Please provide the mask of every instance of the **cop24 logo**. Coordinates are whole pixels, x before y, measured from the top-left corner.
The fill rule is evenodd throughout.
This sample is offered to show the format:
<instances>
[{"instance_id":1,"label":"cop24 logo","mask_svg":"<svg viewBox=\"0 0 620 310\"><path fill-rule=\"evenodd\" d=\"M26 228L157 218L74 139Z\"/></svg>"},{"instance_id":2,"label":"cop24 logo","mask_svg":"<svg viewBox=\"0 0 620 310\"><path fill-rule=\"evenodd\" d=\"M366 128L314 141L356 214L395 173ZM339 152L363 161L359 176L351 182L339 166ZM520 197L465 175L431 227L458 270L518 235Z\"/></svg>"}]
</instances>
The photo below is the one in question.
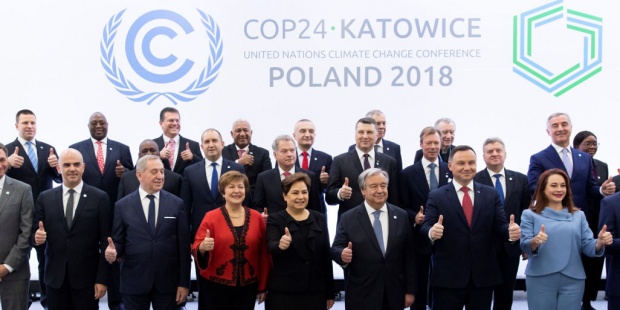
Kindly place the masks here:
<instances>
[{"instance_id":1,"label":"cop24 logo","mask_svg":"<svg viewBox=\"0 0 620 310\"><path fill-rule=\"evenodd\" d=\"M223 62L223 44L219 27L212 17L197 9L204 32L198 34L206 34L208 45L208 59L202 70L196 69L197 63L189 58L182 60L171 52L172 48L156 50L155 41L168 38L170 43L180 33L186 35L193 33L195 29L187 19L178 13L168 10L156 10L148 12L137 18L129 27L125 35L124 52L121 56L126 57L126 62L131 69L132 81L123 71L129 68L122 68L121 61L116 59L115 41L123 36L118 32L126 10L122 10L110 18L103 30L103 36L100 44L101 62L107 78L118 92L135 102L146 102L150 105L154 101L162 96L174 103L191 101L208 90L217 77ZM195 76L187 82L189 76L193 71ZM178 83L186 79L184 84Z\"/></svg>"}]
</instances>

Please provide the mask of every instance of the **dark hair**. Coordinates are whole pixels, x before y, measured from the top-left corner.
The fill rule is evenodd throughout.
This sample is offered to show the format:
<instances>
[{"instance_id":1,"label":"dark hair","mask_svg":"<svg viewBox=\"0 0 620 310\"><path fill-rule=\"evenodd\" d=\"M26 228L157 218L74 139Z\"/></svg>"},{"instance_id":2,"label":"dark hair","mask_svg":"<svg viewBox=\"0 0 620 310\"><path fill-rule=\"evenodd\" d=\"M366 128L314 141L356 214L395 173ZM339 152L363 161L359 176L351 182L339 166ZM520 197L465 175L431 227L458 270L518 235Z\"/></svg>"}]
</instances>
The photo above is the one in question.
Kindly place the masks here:
<instances>
[{"instance_id":1,"label":"dark hair","mask_svg":"<svg viewBox=\"0 0 620 310\"><path fill-rule=\"evenodd\" d=\"M473 148L467 145L459 145L461 146L457 146L452 149L449 156L449 161L451 161L455 153L456 154L458 152L470 150L476 154L476 153Z\"/></svg>"},{"instance_id":2,"label":"dark hair","mask_svg":"<svg viewBox=\"0 0 620 310\"><path fill-rule=\"evenodd\" d=\"M227 186L231 183L237 181L242 181L246 190L246 197L249 193L249 182L247 176L235 170L224 173L221 176L218 183L218 189L223 196L224 192L224 191Z\"/></svg>"},{"instance_id":3,"label":"dark hair","mask_svg":"<svg viewBox=\"0 0 620 310\"><path fill-rule=\"evenodd\" d=\"M16 123L20 122L19 121L19 116L24 115L33 115L36 119L36 115L31 110L27 109L21 109L23 110L19 110L16 114Z\"/></svg>"},{"instance_id":4,"label":"dark hair","mask_svg":"<svg viewBox=\"0 0 620 310\"><path fill-rule=\"evenodd\" d=\"M4 144L0 143L0 150L3 150L5 152L5 156L9 157L7 156L9 156L8 151L8 150Z\"/></svg>"},{"instance_id":5,"label":"dark hair","mask_svg":"<svg viewBox=\"0 0 620 310\"><path fill-rule=\"evenodd\" d=\"M573 147L578 149L581 144L587 137L592 136L597 139L596 135L593 133L589 131L582 131L578 133L577 133L574 138L573 141Z\"/></svg>"},{"instance_id":6,"label":"dark hair","mask_svg":"<svg viewBox=\"0 0 620 310\"><path fill-rule=\"evenodd\" d=\"M163 122L164 120L165 113L175 113L180 115L179 111L175 108L171 107L166 107L162 109L160 113L160 121Z\"/></svg>"},{"instance_id":7,"label":"dark hair","mask_svg":"<svg viewBox=\"0 0 620 310\"><path fill-rule=\"evenodd\" d=\"M359 123L366 124L372 124L376 129L376 122L373 118L367 117L366 117L359 119L356 123L356 128Z\"/></svg>"},{"instance_id":8,"label":"dark hair","mask_svg":"<svg viewBox=\"0 0 620 310\"><path fill-rule=\"evenodd\" d=\"M311 184L311 180L310 178L306 173L302 172L297 172L291 175L290 175L283 180L282 179L281 186L284 195L288 194L290 190L295 183L302 182L303 182L306 186L309 192Z\"/></svg>"},{"instance_id":9,"label":"dark hair","mask_svg":"<svg viewBox=\"0 0 620 310\"><path fill-rule=\"evenodd\" d=\"M566 194L562 201L562 205L567 208L569 213L572 213L576 209L573 203L571 187L570 183L570 179L566 173L560 169L555 168L546 171L541 174L538 180L536 188L531 202L530 209L537 213L541 213L547 206L549 202L548 196L547 198L544 192L548 182L549 177L553 175L560 175L563 177L566 184Z\"/></svg>"}]
</instances>

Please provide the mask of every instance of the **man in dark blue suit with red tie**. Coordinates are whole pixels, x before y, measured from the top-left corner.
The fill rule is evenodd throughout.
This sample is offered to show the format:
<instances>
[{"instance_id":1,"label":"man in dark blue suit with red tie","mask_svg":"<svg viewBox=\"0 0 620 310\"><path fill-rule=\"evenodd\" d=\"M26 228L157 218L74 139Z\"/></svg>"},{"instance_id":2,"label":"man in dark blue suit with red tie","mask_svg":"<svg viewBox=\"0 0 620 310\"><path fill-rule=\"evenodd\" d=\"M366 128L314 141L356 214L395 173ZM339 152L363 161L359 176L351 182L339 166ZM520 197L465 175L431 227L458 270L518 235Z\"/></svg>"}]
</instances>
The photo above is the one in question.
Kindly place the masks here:
<instances>
[{"instance_id":1,"label":"man in dark blue suit with red tie","mask_svg":"<svg viewBox=\"0 0 620 310\"><path fill-rule=\"evenodd\" d=\"M371 110L364 116L367 118L371 118L375 120L377 128L377 135L375 143L375 150L379 152L387 155L395 159L397 164L397 172L401 171L403 166L402 163L402 159L400 145L391 141L384 139L387 129L387 124L385 115L382 111L378 110ZM352 145L349 147L349 151L354 149L356 145Z\"/></svg>"}]
</instances>

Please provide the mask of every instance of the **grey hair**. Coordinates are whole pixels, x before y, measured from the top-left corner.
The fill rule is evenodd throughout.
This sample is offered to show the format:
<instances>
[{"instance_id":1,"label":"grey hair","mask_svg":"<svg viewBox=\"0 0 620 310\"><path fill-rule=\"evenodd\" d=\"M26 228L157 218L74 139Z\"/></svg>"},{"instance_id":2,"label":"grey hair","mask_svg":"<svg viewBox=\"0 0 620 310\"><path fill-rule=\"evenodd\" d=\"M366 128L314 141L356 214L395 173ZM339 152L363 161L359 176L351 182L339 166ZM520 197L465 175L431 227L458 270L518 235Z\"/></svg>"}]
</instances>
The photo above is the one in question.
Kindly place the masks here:
<instances>
[{"instance_id":1,"label":"grey hair","mask_svg":"<svg viewBox=\"0 0 620 310\"><path fill-rule=\"evenodd\" d=\"M358 181L360 189L361 190L365 189L366 181L366 179L372 176L381 174L386 178L388 185L389 183L389 176L387 172L379 168L369 168L362 172L359 176Z\"/></svg>"},{"instance_id":2,"label":"grey hair","mask_svg":"<svg viewBox=\"0 0 620 310\"><path fill-rule=\"evenodd\" d=\"M147 161L152 160L161 160L159 156L148 154L150 155L145 155L142 157L138 159L136 166L136 171L139 172L144 172L146 169L147 165Z\"/></svg>"},{"instance_id":3,"label":"grey hair","mask_svg":"<svg viewBox=\"0 0 620 310\"><path fill-rule=\"evenodd\" d=\"M456 130L456 125L454 121L452 119L448 118L441 118L437 120L434 125L434 126L437 130L440 123L445 123L452 124L454 126L454 130Z\"/></svg>"},{"instance_id":4,"label":"grey hair","mask_svg":"<svg viewBox=\"0 0 620 310\"><path fill-rule=\"evenodd\" d=\"M485 140L483 144L483 150L486 145L494 143L500 143L505 149L505 144L503 140L498 137L490 137Z\"/></svg>"},{"instance_id":5,"label":"grey hair","mask_svg":"<svg viewBox=\"0 0 620 310\"><path fill-rule=\"evenodd\" d=\"M367 118L371 118L376 114L386 115L382 112L383 111L377 109L373 109L366 113L365 117Z\"/></svg>"},{"instance_id":6,"label":"grey hair","mask_svg":"<svg viewBox=\"0 0 620 310\"><path fill-rule=\"evenodd\" d=\"M272 149L274 152L278 150L278 146L281 141L292 141L295 146L295 140L289 135L280 135L276 137L272 144Z\"/></svg>"},{"instance_id":7,"label":"grey hair","mask_svg":"<svg viewBox=\"0 0 620 310\"><path fill-rule=\"evenodd\" d=\"M555 117L562 116L566 116L570 125L572 126L572 122L569 115L567 113L561 112L557 112L552 114L547 118L547 126L548 128L550 124L550 120Z\"/></svg>"}]
</instances>

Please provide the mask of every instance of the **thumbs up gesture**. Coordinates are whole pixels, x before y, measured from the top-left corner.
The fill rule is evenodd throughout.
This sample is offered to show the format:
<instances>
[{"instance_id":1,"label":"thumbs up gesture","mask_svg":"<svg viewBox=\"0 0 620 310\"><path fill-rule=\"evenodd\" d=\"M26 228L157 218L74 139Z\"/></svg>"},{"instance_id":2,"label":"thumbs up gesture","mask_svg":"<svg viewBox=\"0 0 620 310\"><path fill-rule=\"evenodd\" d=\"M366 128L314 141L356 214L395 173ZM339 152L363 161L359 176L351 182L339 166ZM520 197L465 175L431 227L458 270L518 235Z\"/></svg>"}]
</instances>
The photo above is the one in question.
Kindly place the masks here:
<instances>
[{"instance_id":1,"label":"thumbs up gesture","mask_svg":"<svg viewBox=\"0 0 620 310\"><path fill-rule=\"evenodd\" d=\"M35 245L40 245L46 242L46 232L42 221L39 221L39 229L36 231L34 239L35 241Z\"/></svg>"},{"instance_id":2,"label":"thumbs up gesture","mask_svg":"<svg viewBox=\"0 0 620 310\"><path fill-rule=\"evenodd\" d=\"M185 150L181 152L181 158L185 161L189 161L193 160L193 154L189 146L189 142L186 142L185 149Z\"/></svg>"},{"instance_id":3,"label":"thumbs up gesture","mask_svg":"<svg viewBox=\"0 0 620 310\"><path fill-rule=\"evenodd\" d=\"M616 190L616 186L612 179L614 178L610 176L601 186L601 190L603 194L607 196L608 195L614 194Z\"/></svg>"},{"instance_id":4,"label":"thumbs up gesture","mask_svg":"<svg viewBox=\"0 0 620 310\"><path fill-rule=\"evenodd\" d=\"M347 200L351 198L352 193L352 189L353 188L349 187L349 179L346 177L343 185L339 191L338 194L341 200Z\"/></svg>"},{"instance_id":5,"label":"thumbs up gesture","mask_svg":"<svg viewBox=\"0 0 620 310\"><path fill-rule=\"evenodd\" d=\"M438 240L442 238L444 229L443 222L443 215L439 215L439 217L438 222L434 224L430 230L430 235L432 240L434 241Z\"/></svg>"},{"instance_id":6,"label":"thumbs up gesture","mask_svg":"<svg viewBox=\"0 0 620 310\"><path fill-rule=\"evenodd\" d=\"M120 160L117 160L116 166L115 169L115 173L117 177L121 177L121 175L125 172L125 168L124 167L121 163Z\"/></svg>"},{"instance_id":7,"label":"thumbs up gesture","mask_svg":"<svg viewBox=\"0 0 620 310\"><path fill-rule=\"evenodd\" d=\"M613 237L610 232L607 231L607 226L605 225L604 224L601 230L598 235L598 238L596 244L596 249L599 250L602 246L607 245L611 245L613 242Z\"/></svg>"},{"instance_id":8,"label":"thumbs up gesture","mask_svg":"<svg viewBox=\"0 0 620 310\"><path fill-rule=\"evenodd\" d=\"M279 248L284 251L288 249L292 240L292 238L289 230L286 226L285 229L285 233L281 238L279 244Z\"/></svg>"},{"instance_id":9,"label":"thumbs up gesture","mask_svg":"<svg viewBox=\"0 0 620 310\"><path fill-rule=\"evenodd\" d=\"M19 168L23 165L24 159L23 157L18 154L19 150L19 147L15 147L14 153L12 154L8 157L8 161L9 165L13 168Z\"/></svg>"},{"instance_id":10,"label":"thumbs up gesture","mask_svg":"<svg viewBox=\"0 0 620 310\"><path fill-rule=\"evenodd\" d=\"M422 206L420 206L420 209L418 213L416 214L415 219L415 224L417 225L421 225L423 222L425 217L424 212L424 207Z\"/></svg>"},{"instance_id":11,"label":"thumbs up gesture","mask_svg":"<svg viewBox=\"0 0 620 310\"><path fill-rule=\"evenodd\" d=\"M508 229L509 233L509 240L511 241L515 241L520 239L521 232L520 227L519 225L515 223L514 218L514 214L510 214L510 220Z\"/></svg>"},{"instance_id":12,"label":"thumbs up gesture","mask_svg":"<svg viewBox=\"0 0 620 310\"><path fill-rule=\"evenodd\" d=\"M169 143L165 143L164 147L160 150L159 155L161 159L163 159L168 160L171 156L172 155L169 149Z\"/></svg>"},{"instance_id":13,"label":"thumbs up gesture","mask_svg":"<svg viewBox=\"0 0 620 310\"><path fill-rule=\"evenodd\" d=\"M105 257L107 262L111 264L115 262L117 258L117 252L115 246L111 237L109 237L107 238L108 242L108 246L105 251Z\"/></svg>"},{"instance_id":14,"label":"thumbs up gesture","mask_svg":"<svg viewBox=\"0 0 620 310\"><path fill-rule=\"evenodd\" d=\"M209 229L207 229L205 238L203 240L200 244L199 247L200 252L204 254L205 252L209 251L209 252L213 250L214 248L214 238L211 238Z\"/></svg>"},{"instance_id":15,"label":"thumbs up gesture","mask_svg":"<svg viewBox=\"0 0 620 310\"><path fill-rule=\"evenodd\" d=\"M548 236L547 235L545 232L545 226L543 225L541 225L541 229L537 235L533 238L532 243L534 243L536 246L537 247L547 241Z\"/></svg>"},{"instance_id":16,"label":"thumbs up gesture","mask_svg":"<svg viewBox=\"0 0 620 310\"><path fill-rule=\"evenodd\" d=\"M329 179L329 175L326 171L325 169L327 169L323 165L320 174L320 182L323 184L327 184Z\"/></svg>"},{"instance_id":17,"label":"thumbs up gesture","mask_svg":"<svg viewBox=\"0 0 620 310\"><path fill-rule=\"evenodd\" d=\"M348 242L348 246L342 250L341 257L342 262L345 264L349 264L352 260L352 242Z\"/></svg>"},{"instance_id":18,"label":"thumbs up gesture","mask_svg":"<svg viewBox=\"0 0 620 310\"><path fill-rule=\"evenodd\" d=\"M266 224L268 217L268 209L266 208L264 208L264 212L262 214L261 212L261 217L262 215L263 219L265 222Z\"/></svg>"},{"instance_id":19,"label":"thumbs up gesture","mask_svg":"<svg viewBox=\"0 0 620 310\"><path fill-rule=\"evenodd\" d=\"M54 148L50 148L49 157L48 155L47 161L49 165L51 168L55 168L56 167L58 163L58 159L55 154L54 152Z\"/></svg>"}]
</instances>

